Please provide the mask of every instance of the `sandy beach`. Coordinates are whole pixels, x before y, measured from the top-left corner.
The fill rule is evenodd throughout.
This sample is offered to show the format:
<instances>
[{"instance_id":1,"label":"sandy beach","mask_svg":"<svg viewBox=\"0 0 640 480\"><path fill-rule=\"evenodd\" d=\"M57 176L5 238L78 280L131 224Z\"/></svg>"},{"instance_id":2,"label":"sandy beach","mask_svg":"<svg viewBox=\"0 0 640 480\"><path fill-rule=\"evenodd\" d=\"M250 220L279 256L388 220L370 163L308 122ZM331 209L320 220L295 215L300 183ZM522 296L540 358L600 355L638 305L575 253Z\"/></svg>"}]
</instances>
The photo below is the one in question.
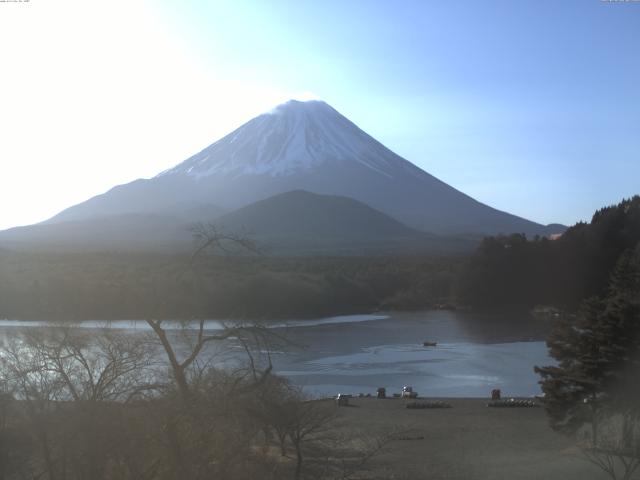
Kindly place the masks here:
<instances>
[{"instance_id":1,"label":"sandy beach","mask_svg":"<svg viewBox=\"0 0 640 480\"><path fill-rule=\"evenodd\" d=\"M511 480L541 479L550 480L596 480L609 478L587 461L571 440L550 430L544 408L487 408L487 399L469 398L437 399L448 402L452 407L447 409L407 409L405 400L395 399L353 398L349 407L340 407L338 421L341 428L364 435L375 435L399 430L398 439L390 442L369 466L370 470L364 478L410 479Z\"/></svg>"}]
</instances>

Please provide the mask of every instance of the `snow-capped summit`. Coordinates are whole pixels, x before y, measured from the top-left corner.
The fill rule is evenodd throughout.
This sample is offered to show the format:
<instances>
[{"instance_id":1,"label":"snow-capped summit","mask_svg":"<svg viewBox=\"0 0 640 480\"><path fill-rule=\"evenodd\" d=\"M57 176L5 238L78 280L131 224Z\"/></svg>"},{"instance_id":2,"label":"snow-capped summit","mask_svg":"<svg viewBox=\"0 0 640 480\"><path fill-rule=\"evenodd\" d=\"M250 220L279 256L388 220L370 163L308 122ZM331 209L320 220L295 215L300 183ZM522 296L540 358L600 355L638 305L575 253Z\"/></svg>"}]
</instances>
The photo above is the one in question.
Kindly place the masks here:
<instances>
[{"instance_id":1,"label":"snow-capped summit","mask_svg":"<svg viewBox=\"0 0 640 480\"><path fill-rule=\"evenodd\" d=\"M304 101L290 100L267 113L260 115L200 152L175 167L160 174L161 176L181 174L196 178L219 174L236 176L245 174L279 176L293 175L302 171L310 171L328 163L355 162L382 175L393 177L395 169L412 166L368 135L326 103L318 100Z\"/></svg>"},{"instance_id":2,"label":"snow-capped summit","mask_svg":"<svg viewBox=\"0 0 640 480\"><path fill-rule=\"evenodd\" d=\"M290 101L267 113L260 115L180 164L148 180L139 180L120 186L62 212L47 223L90 219L107 215L171 215L192 220L210 220L214 213L229 212L275 195L296 190L303 190L317 194L350 197L391 217L414 229L441 234L490 234L520 232L531 234L547 234L547 229L543 226L487 206L444 183L385 147L323 101Z\"/></svg>"}]
</instances>

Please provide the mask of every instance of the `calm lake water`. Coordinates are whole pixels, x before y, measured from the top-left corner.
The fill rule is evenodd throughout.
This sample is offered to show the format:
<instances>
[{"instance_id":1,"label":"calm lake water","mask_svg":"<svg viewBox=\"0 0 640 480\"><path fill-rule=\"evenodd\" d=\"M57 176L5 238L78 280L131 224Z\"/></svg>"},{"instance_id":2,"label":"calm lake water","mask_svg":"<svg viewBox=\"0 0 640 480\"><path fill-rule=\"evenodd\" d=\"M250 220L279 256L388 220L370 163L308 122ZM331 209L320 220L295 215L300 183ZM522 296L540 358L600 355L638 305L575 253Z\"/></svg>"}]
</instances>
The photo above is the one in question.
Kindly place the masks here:
<instances>
[{"instance_id":1,"label":"calm lake water","mask_svg":"<svg viewBox=\"0 0 640 480\"><path fill-rule=\"evenodd\" d=\"M421 312L342 316L313 320L298 320L270 323L277 333L287 338L292 344L279 347L271 356L277 373L286 377L312 395L333 395L337 393L374 393L377 387L386 387L389 393L400 391L403 385L411 385L422 396L485 397L494 388L500 388L505 396L531 396L541 393L532 367L552 363L543 340L550 329L547 322L518 316L442 311ZM0 336L6 338L26 329L42 327L42 322L21 322L5 320L0 322ZM108 323L113 328L124 329L132 334L143 334L149 330L144 322L118 321ZM102 328L104 322L82 322L82 328ZM222 322L212 320L207 322L207 329L222 329ZM437 347L422 347L423 341L436 341ZM237 359L241 352L231 349L231 355ZM220 362L228 361L228 357L220 356Z\"/></svg>"}]
</instances>

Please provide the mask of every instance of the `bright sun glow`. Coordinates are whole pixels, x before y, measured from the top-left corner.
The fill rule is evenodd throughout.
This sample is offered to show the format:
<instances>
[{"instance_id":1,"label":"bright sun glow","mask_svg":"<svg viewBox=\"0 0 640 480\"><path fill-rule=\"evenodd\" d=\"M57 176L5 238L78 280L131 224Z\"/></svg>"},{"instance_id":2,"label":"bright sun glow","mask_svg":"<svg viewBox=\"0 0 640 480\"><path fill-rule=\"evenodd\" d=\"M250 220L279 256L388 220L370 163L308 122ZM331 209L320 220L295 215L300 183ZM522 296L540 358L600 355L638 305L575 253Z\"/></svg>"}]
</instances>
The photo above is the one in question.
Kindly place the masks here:
<instances>
[{"instance_id":1,"label":"bright sun glow","mask_svg":"<svg viewBox=\"0 0 640 480\"><path fill-rule=\"evenodd\" d=\"M306 100L318 97L308 92L291 93L229 78L205 67L187 54L180 42L152 9L139 2L127 3L67 1L1 5L11 9L11 15L0 15L0 41L11 48L3 48L3 84L0 93L2 141L0 147L3 183L0 193L0 202L13 208L4 210L0 222L0 229L40 221L71 205L85 200L114 186L142 177L150 177L186 158L254 116L293 97Z\"/></svg>"}]
</instances>

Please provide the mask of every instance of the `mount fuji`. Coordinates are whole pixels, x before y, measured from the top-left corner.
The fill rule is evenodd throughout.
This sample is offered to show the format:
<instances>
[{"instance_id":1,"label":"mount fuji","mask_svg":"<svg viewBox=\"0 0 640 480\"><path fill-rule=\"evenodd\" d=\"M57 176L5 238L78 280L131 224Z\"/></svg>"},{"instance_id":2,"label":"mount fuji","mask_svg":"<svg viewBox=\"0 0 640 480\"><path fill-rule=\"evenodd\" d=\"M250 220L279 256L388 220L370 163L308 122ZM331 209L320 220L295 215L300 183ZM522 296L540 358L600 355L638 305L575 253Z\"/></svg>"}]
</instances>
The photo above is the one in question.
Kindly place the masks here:
<instances>
[{"instance_id":1,"label":"mount fuji","mask_svg":"<svg viewBox=\"0 0 640 480\"><path fill-rule=\"evenodd\" d=\"M545 226L487 206L448 185L391 151L323 101L300 102L292 100L251 120L234 131L176 166L150 179L141 179L114 188L103 194L71 207L39 225L8 231L13 240L26 235L31 228L37 227L41 237L46 236L47 225L59 232L72 223L77 231L85 221L94 224L102 219L117 225L117 218L126 218L129 226L138 218L142 224L152 217L155 230L164 221L171 224L175 235L177 222L208 221L279 194L300 190L327 197L346 197L361 203L416 232L444 235L481 235L518 232L530 235L556 233L562 226ZM7 236L0 233L0 241Z\"/></svg>"}]
</instances>

